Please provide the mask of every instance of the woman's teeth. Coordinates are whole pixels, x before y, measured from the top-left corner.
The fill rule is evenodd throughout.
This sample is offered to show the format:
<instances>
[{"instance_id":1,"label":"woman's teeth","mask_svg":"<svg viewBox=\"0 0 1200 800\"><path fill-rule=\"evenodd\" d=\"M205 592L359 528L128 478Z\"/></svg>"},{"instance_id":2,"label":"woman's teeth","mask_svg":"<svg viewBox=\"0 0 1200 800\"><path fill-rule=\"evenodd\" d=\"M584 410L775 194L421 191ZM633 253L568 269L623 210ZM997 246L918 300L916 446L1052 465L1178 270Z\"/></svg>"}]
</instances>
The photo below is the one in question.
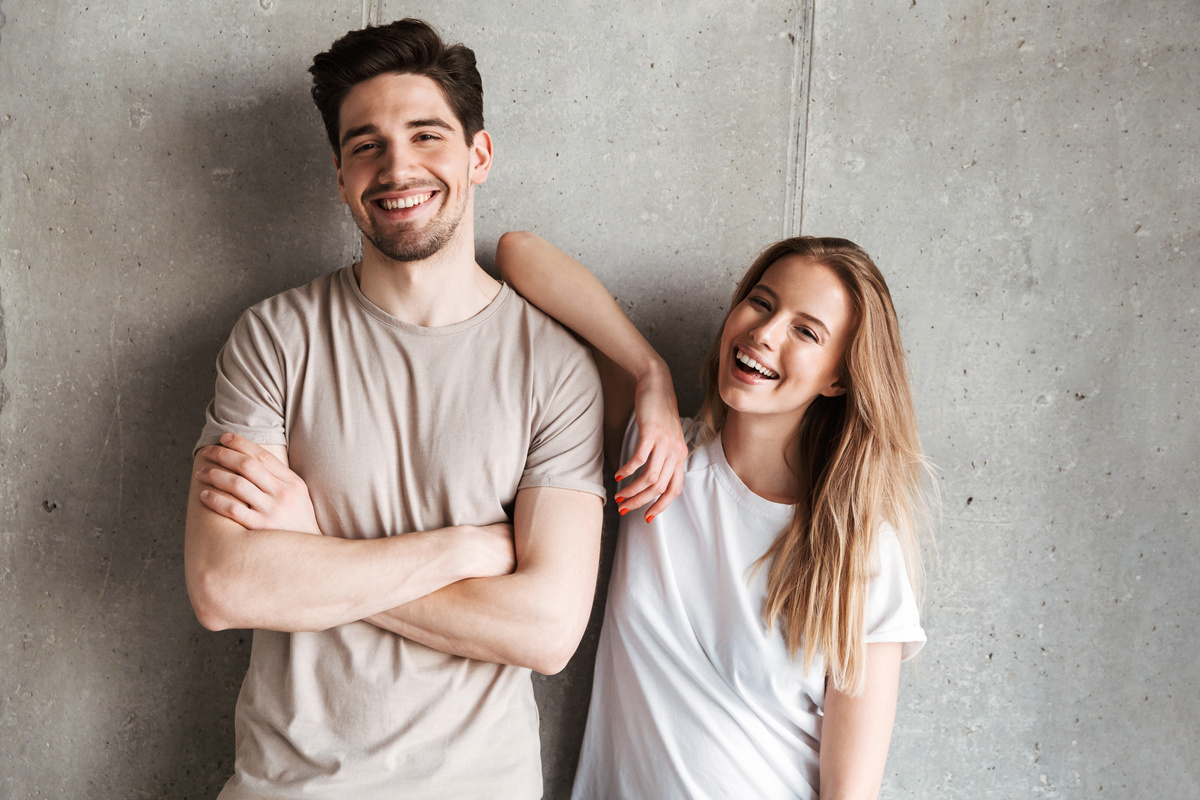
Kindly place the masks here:
<instances>
[{"instance_id":1,"label":"woman's teeth","mask_svg":"<svg viewBox=\"0 0 1200 800\"><path fill-rule=\"evenodd\" d=\"M776 379L780 375L760 364L755 360L744 353L740 349L735 351L737 361L758 372L764 376L771 379Z\"/></svg>"},{"instance_id":2,"label":"woman's teeth","mask_svg":"<svg viewBox=\"0 0 1200 800\"><path fill-rule=\"evenodd\" d=\"M380 201L380 205L386 210L397 210L409 208L422 204L427 201L432 197L432 193L425 193L404 198L388 198Z\"/></svg>"}]
</instances>

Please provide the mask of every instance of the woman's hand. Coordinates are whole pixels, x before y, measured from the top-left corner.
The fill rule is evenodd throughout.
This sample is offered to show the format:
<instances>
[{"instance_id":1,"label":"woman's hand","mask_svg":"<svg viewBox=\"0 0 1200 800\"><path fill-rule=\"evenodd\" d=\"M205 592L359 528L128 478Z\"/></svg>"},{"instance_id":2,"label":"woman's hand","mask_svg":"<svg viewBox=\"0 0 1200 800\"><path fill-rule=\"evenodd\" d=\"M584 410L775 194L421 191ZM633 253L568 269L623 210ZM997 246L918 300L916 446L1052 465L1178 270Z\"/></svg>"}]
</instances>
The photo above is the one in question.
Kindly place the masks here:
<instances>
[{"instance_id":1,"label":"woman's hand","mask_svg":"<svg viewBox=\"0 0 1200 800\"><path fill-rule=\"evenodd\" d=\"M681 429L676 399L670 375L665 365L660 363L637 380L634 398L634 413L639 433L638 445L631 458L617 469L617 483L641 470L626 486L618 486L617 500L621 515L654 501L645 516L647 523L664 511L681 492L684 468L688 452Z\"/></svg>"},{"instance_id":2,"label":"woman's hand","mask_svg":"<svg viewBox=\"0 0 1200 800\"><path fill-rule=\"evenodd\" d=\"M249 530L287 530L321 535L307 486L299 476L270 452L239 435L227 433L221 436L221 445L211 445L201 449L201 455L216 465L197 471L196 476L200 482L213 488L201 492L200 499L208 508L236 522Z\"/></svg>"}]
</instances>

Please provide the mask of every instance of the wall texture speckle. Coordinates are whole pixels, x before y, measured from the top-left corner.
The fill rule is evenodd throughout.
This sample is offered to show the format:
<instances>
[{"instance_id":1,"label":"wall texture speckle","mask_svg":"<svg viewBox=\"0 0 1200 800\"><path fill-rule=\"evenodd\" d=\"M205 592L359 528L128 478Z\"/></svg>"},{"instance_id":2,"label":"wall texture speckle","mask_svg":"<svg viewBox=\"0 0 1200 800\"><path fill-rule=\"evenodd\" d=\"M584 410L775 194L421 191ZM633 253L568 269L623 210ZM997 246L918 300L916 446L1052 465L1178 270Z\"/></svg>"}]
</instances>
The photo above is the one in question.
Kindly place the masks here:
<instances>
[{"instance_id":1,"label":"wall texture speckle","mask_svg":"<svg viewBox=\"0 0 1200 800\"><path fill-rule=\"evenodd\" d=\"M485 83L485 116L497 146L496 168L476 199L479 260L488 264L503 230L533 228L590 264L675 370L684 409L699 401L697 370L736 280L752 256L789 226L860 241L887 273L903 320L924 436L946 504L925 607L930 645L905 673L884 798L1200 797L1200 760L1189 740L1200 712L1196 642L1185 635L1200 612L1197 481L1200 302L1200 55L1198 3L840 0L593 4L258 0L163 4L127 0L91 5L4 0L0 14L0 797L213 797L232 769L232 710L248 656L248 632L204 632L192 616L182 581L182 527L191 452L212 387L214 357L236 317L250 303L351 261L358 251L354 225L337 201L331 159L304 73L312 55L363 21L420 15L476 49ZM568 796L588 698L600 603L584 646L564 674L537 681L548 799Z\"/></svg>"}]
</instances>

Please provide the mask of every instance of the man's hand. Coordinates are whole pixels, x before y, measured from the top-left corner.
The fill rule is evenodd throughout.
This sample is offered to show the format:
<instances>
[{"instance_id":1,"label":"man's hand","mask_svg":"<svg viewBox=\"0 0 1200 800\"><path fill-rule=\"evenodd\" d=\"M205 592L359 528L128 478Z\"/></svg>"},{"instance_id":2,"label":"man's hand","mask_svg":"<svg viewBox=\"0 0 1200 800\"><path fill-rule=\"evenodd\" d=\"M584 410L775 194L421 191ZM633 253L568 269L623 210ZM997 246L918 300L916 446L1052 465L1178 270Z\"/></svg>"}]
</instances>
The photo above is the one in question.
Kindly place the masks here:
<instances>
[{"instance_id":1,"label":"man's hand","mask_svg":"<svg viewBox=\"0 0 1200 800\"><path fill-rule=\"evenodd\" d=\"M622 515L658 498L645 514L647 522L663 511L680 493L688 451L682 434L675 395L669 375L664 376L654 371L638 379L634 397L634 410L639 432L638 446L628 461L617 469L616 477L619 482L641 468L641 473L626 486L618 487L617 501Z\"/></svg>"},{"instance_id":2,"label":"man's hand","mask_svg":"<svg viewBox=\"0 0 1200 800\"><path fill-rule=\"evenodd\" d=\"M220 467L202 468L196 472L196 479L213 488L201 492L200 499L207 507L250 530L287 530L321 535L307 485L298 475L266 449L236 434L226 433L221 436L221 445L211 445L201 449L200 454Z\"/></svg>"},{"instance_id":3,"label":"man's hand","mask_svg":"<svg viewBox=\"0 0 1200 800\"><path fill-rule=\"evenodd\" d=\"M459 537L457 546L460 552L474 556L474 562L471 568L471 576L483 578L496 577L512 574L516 566L512 524L506 522L483 526L458 526L446 529L449 535Z\"/></svg>"},{"instance_id":4,"label":"man's hand","mask_svg":"<svg viewBox=\"0 0 1200 800\"><path fill-rule=\"evenodd\" d=\"M217 490L203 490L200 495L201 502L212 510L250 530L281 530L321 535L306 482L276 456L264 448L236 434L228 433L221 437L222 444L202 448L200 454L221 467L200 468L196 473L197 480ZM495 577L510 574L515 567L512 524L505 522L483 526L467 525L444 528L440 533L453 541L453 547L464 560L465 573L471 577Z\"/></svg>"}]
</instances>

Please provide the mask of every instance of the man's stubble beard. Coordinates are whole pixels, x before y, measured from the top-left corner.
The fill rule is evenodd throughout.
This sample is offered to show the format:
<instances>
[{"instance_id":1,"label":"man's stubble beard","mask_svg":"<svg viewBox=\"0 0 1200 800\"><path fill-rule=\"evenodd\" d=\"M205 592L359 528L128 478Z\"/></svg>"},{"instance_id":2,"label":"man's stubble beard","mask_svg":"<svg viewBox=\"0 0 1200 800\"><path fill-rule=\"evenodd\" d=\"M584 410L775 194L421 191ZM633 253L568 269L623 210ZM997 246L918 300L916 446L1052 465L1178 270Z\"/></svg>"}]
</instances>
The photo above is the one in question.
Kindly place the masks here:
<instances>
[{"instance_id":1,"label":"man's stubble beard","mask_svg":"<svg viewBox=\"0 0 1200 800\"><path fill-rule=\"evenodd\" d=\"M444 205L438 213L423 229L413 230L402 225L387 231L364 209L367 203L363 203L362 217L352 209L352 216L365 237L385 257L397 262L413 262L425 260L441 250L454 236L465 214L467 197L465 192L457 208L451 209ZM449 197L449 190L446 185L439 182L438 190L444 199Z\"/></svg>"}]
</instances>

